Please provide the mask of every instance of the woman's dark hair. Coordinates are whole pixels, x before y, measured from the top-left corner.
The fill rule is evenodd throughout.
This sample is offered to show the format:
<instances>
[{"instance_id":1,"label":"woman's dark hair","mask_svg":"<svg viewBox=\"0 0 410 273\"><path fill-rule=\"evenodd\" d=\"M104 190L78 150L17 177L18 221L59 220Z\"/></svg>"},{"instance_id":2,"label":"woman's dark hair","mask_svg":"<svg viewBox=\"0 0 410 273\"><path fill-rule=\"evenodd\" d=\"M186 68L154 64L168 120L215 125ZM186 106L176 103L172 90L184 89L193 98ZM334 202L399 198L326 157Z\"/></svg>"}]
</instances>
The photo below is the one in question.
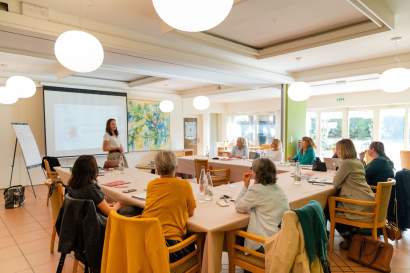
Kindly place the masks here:
<instances>
[{"instance_id":1,"label":"woman's dark hair","mask_svg":"<svg viewBox=\"0 0 410 273\"><path fill-rule=\"evenodd\" d=\"M384 144L382 142L376 141L374 141L370 144L369 149L373 149L378 155L387 159L392 166L393 168L393 163L390 159L385 153Z\"/></svg>"},{"instance_id":2,"label":"woman's dark hair","mask_svg":"<svg viewBox=\"0 0 410 273\"><path fill-rule=\"evenodd\" d=\"M252 169L255 174L255 181L263 185L275 184L277 179L276 174L276 168L274 164L270 159L266 158L261 158L254 160L254 161L252 165Z\"/></svg>"},{"instance_id":3,"label":"woman's dark hair","mask_svg":"<svg viewBox=\"0 0 410 273\"><path fill-rule=\"evenodd\" d=\"M68 184L71 188L76 189L81 188L90 184L94 183L96 181L98 173L98 168L96 160L94 156L90 155L82 155L76 160L73 166L71 176L68 182Z\"/></svg>"},{"instance_id":4,"label":"woman's dark hair","mask_svg":"<svg viewBox=\"0 0 410 273\"><path fill-rule=\"evenodd\" d=\"M111 118L107 120L106 125L106 133L107 133L111 136L113 135L111 131L110 125L112 121L116 121L115 120L114 118ZM118 134L118 129L116 128L114 132L115 136L118 136L119 132Z\"/></svg>"}]
</instances>

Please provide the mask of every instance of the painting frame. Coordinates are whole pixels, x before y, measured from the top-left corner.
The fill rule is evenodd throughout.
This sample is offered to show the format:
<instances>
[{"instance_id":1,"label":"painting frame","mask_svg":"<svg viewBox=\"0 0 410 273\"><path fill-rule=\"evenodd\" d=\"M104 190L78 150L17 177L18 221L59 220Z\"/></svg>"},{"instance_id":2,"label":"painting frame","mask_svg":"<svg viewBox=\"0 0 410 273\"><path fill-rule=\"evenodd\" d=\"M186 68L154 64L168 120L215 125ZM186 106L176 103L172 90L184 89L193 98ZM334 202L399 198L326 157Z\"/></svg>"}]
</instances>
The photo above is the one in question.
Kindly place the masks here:
<instances>
[{"instance_id":1,"label":"painting frame","mask_svg":"<svg viewBox=\"0 0 410 273\"><path fill-rule=\"evenodd\" d=\"M127 111L128 131L127 146L129 152L143 152L170 149L171 145L171 136L170 132L171 122L171 117L170 113L164 113L159 108L160 101L141 99L127 99Z\"/></svg>"}]
</instances>

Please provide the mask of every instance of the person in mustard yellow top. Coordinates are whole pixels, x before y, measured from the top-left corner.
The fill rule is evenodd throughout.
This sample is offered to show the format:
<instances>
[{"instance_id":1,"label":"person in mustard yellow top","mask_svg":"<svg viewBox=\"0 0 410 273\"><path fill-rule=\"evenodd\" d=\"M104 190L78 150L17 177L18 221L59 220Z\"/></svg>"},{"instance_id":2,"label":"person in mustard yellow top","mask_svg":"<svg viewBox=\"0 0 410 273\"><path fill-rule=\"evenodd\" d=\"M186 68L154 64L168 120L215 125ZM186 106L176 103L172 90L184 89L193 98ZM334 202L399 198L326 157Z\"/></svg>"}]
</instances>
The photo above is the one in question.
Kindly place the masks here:
<instances>
[{"instance_id":1,"label":"person in mustard yellow top","mask_svg":"<svg viewBox=\"0 0 410 273\"><path fill-rule=\"evenodd\" d=\"M145 207L142 216L144 218L158 218L162 226L163 233L168 247L176 244L183 240L187 232L187 224L188 218L192 216L196 207L195 200L191 186L188 181L175 177L176 165L176 157L174 153L169 151L159 151L155 158L155 167L160 177L149 182L147 189L147 195ZM170 261L173 262L181 258L193 250L192 246L170 255Z\"/></svg>"}]
</instances>

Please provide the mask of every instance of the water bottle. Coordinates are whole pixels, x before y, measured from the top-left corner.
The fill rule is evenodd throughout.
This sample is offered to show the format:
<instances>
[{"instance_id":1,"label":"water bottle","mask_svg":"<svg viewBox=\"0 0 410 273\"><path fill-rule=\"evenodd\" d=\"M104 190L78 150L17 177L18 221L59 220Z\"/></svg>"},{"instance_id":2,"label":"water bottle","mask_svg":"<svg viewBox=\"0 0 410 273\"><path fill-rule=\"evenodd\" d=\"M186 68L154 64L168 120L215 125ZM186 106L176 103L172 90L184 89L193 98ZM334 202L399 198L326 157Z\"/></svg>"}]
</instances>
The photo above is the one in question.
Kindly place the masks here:
<instances>
[{"instance_id":1,"label":"water bottle","mask_svg":"<svg viewBox=\"0 0 410 273\"><path fill-rule=\"evenodd\" d=\"M204 200L205 192L206 185L208 184L207 179L207 175L204 167L202 167L200 172L199 183L199 200Z\"/></svg>"},{"instance_id":2,"label":"water bottle","mask_svg":"<svg viewBox=\"0 0 410 273\"><path fill-rule=\"evenodd\" d=\"M213 185L211 176L209 170L206 175L207 179L207 182L205 186L205 195L204 197L205 201L212 201L213 199Z\"/></svg>"},{"instance_id":3,"label":"water bottle","mask_svg":"<svg viewBox=\"0 0 410 273\"><path fill-rule=\"evenodd\" d=\"M122 154L120 155L119 164L119 170L122 172L124 169L124 159Z\"/></svg>"},{"instance_id":4,"label":"water bottle","mask_svg":"<svg viewBox=\"0 0 410 273\"><path fill-rule=\"evenodd\" d=\"M301 173L301 169L300 164L299 162L296 162L295 167L294 184L301 184L302 177Z\"/></svg>"}]
</instances>

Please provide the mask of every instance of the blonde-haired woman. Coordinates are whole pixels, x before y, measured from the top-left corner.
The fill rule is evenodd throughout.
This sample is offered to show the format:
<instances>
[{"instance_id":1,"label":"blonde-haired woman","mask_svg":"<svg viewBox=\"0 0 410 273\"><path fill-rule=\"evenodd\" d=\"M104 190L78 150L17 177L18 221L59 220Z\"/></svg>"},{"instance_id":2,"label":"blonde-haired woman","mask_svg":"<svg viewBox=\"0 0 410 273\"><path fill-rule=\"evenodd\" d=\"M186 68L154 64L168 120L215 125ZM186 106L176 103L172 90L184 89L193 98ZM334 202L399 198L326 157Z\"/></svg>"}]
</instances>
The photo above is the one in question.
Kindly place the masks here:
<instances>
[{"instance_id":1,"label":"blonde-haired woman","mask_svg":"<svg viewBox=\"0 0 410 273\"><path fill-rule=\"evenodd\" d=\"M271 149L267 151L267 156L274 161L282 161L282 153L281 140L276 138L274 138L273 140L272 138Z\"/></svg>"},{"instance_id":2,"label":"blonde-haired woman","mask_svg":"<svg viewBox=\"0 0 410 273\"><path fill-rule=\"evenodd\" d=\"M230 156L230 157L237 158L248 158L248 148L246 144L246 141L244 137L238 137L235 146L233 146Z\"/></svg>"},{"instance_id":3,"label":"blonde-haired woman","mask_svg":"<svg viewBox=\"0 0 410 273\"><path fill-rule=\"evenodd\" d=\"M316 155L314 150L316 147L312 138L306 136L302 138L301 147L298 151L297 154L291 159L293 160L300 163L302 165L312 165L315 159Z\"/></svg>"},{"instance_id":4,"label":"blonde-haired woman","mask_svg":"<svg viewBox=\"0 0 410 273\"><path fill-rule=\"evenodd\" d=\"M333 184L338 191L339 189L339 196L342 197L366 201L374 201L374 194L370 187L366 182L365 171L364 167L361 161L357 159L357 154L353 142L349 139L342 139L336 143L336 154L341 160L339 164L339 168L333 180ZM349 247L352 235L355 231L352 227L341 224L337 224L336 227L337 231L343 236L345 240L341 245L342 248L347 248ZM352 204L339 203L339 206L350 210L367 212L372 209L371 207L365 208L361 206L352 205ZM368 220L365 216L354 214L344 213L345 217L352 220Z\"/></svg>"},{"instance_id":5,"label":"blonde-haired woman","mask_svg":"<svg viewBox=\"0 0 410 273\"><path fill-rule=\"evenodd\" d=\"M177 166L175 153L168 151L159 151L155 158L155 165L157 173L160 177L149 182L147 188L147 194L145 207L141 217L146 218L158 218L162 226L162 230L168 247L174 245L180 242L184 239L187 232L187 226L188 218L193 216L196 204L191 186L188 181L175 177L176 168ZM192 247L188 247L170 255L170 261L174 262L192 251Z\"/></svg>"}]
</instances>

